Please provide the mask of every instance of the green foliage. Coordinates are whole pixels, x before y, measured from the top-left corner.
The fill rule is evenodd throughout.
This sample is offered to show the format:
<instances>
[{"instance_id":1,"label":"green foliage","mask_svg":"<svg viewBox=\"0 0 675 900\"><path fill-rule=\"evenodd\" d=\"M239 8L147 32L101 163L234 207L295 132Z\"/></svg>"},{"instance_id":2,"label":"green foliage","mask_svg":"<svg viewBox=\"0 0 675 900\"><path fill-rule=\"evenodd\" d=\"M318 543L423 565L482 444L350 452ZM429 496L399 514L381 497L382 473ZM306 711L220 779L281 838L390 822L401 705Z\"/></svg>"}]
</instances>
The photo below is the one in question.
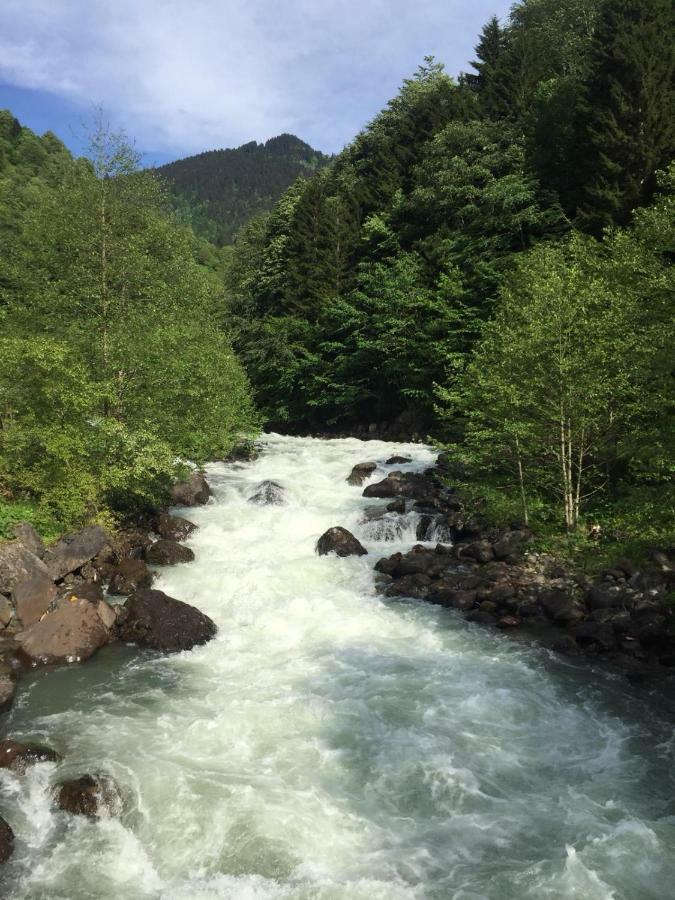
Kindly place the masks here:
<instances>
[{"instance_id":1,"label":"green foliage","mask_svg":"<svg viewBox=\"0 0 675 900\"><path fill-rule=\"evenodd\" d=\"M15 228L3 235L3 276L0 285L4 314L0 353L0 482L5 496L35 500L46 514L66 527L115 514L123 517L160 502L177 472L177 458L200 460L226 454L240 434L256 427L248 383L222 326L222 291L214 274L195 259L201 245L171 216L164 192L152 174L137 171L137 158L124 139L99 126L93 133L89 160L70 161L50 184L43 180L38 191L18 178Z\"/></svg>"}]
</instances>

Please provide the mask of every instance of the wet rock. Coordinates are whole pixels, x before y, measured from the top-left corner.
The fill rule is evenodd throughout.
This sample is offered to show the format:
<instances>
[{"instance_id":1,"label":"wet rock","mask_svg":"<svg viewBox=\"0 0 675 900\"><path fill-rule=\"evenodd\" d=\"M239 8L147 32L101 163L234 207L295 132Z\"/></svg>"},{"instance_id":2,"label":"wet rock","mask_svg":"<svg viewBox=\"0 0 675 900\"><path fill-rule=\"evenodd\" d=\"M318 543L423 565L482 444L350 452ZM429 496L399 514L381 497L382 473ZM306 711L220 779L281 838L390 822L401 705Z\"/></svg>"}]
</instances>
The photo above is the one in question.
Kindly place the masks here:
<instances>
[{"instance_id":1,"label":"wet rock","mask_svg":"<svg viewBox=\"0 0 675 900\"><path fill-rule=\"evenodd\" d=\"M574 624L581 621L585 615L584 611L565 592L553 590L540 594L539 601L547 617L557 624L564 625Z\"/></svg>"},{"instance_id":2,"label":"wet rock","mask_svg":"<svg viewBox=\"0 0 675 900\"><path fill-rule=\"evenodd\" d=\"M272 480L264 480L257 485L253 494L248 498L248 502L258 505L280 505L284 504L286 500L285 493L283 486Z\"/></svg>"},{"instance_id":3,"label":"wet rock","mask_svg":"<svg viewBox=\"0 0 675 900\"><path fill-rule=\"evenodd\" d=\"M44 617L21 634L19 655L24 661L33 666L80 662L86 660L111 639L111 628L106 622L114 621L115 612L102 600L97 603L72 595L61 599L53 610L47 613Z\"/></svg>"},{"instance_id":4,"label":"wet rock","mask_svg":"<svg viewBox=\"0 0 675 900\"><path fill-rule=\"evenodd\" d=\"M215 636L217 629L215 623L207 616L195 607L173 598L158 590L141 590L136 592L126 601L123 612L119 619L118 632L122 640L164 652L179 652L207 642Z\"/></svg>"},{"instance_id":5,"label":"wet rock","mask_svg":"<svg viewBox=\"0 0 675 900\"><path fill-rule=\"evenodd\" d=\"M0 768L8 768L18 774L24 774L27 768L38 763L45 762L58 763L61 759L60 755L50 747L34 743L23 743L9 739L0 741Z\"/></svg>"},{"instance_id":6,"label":"wet rock","mask_svg":"<svg viewBox=\"0 0 675 900\"><path fill-rule=\"evenodd\" d=\"M406 503L405 499L401 497L396 499L390 503L385 507L387 511L401 514L405 514L406 510Z\"/></svg>"},{"instance_id":7,"label":"wet rock","mask_svg":"<svg viewBox=\"0 0 675 900\"><path fill-rule=\"evenodd\" d=\"M12 597L17 617L26 628L37 622L47 611L57 596L57 590L49 575L41 574L25 580L19 581L15 586L12 592Z\"/></svg>"},{"instance_id":8,"label":"wet rock","mask_svg":"<svg viewBox=\"0 0 675 900\"><path fill-rule=\"evenodd\" d=\"M450 454L446 451L442 451L438 456L436 462L436 466L443 471L446 471L450 469Z\"/></svg>"},{"instance_id":9,"label":"wet rock","mask_svg":"<svg viewBox=\"0 0 675 900\"><path fill-rule=\"evenodd\" d=\"M407 464L412 462L412 459L409 457L394 455L386 460L386 465L390 465Z\"/></svg>"},{"instance_id":10,"label":"wet rock","mask_svg":"<svg viewBox=\"0 0 675 900\"><path fill-rule=\"evenodd\" d=\"M18 542L41 560L45 552L45 547L41 537L34 527L30 523L22 522L15 525L12 529Z\"/></svg>"},{"instance_id":11,"label":"wet rock","mask_svg":"<svg viewBox=\"0 0 675 900\"><path fill-rule=\"evenodd\" d=\"M0 544L0 593L9 595L19 581L27 580L37 576L50 577L50 573L45 563L18 541Z\"/></svg>"},{"instance_id":12,"label":"wet rock","mask_svg":"<svg viewBox=\"0 0 675 900\"><path fill-rule=\"evenodd\" d=\"M424 474L414 473L392 472L384 480L368 486L363 490L363 496L370 498L389 498L400 497L417 500L432 498L435 492L436 487L432 480Z\"/></svg>"},{"instance_id":13,"label":"wet rock","mask_svg":"<svg viewBox=\"0 0 675 900\"><path fill-rule=\"evenodd\" d=\"M474 609L467 613L466 620L472 623L488 627L495 626L497 621L494 616L481 609Z\"/></svg>"},{"instance_id":14,"label":"wet rock","mask_svg":"<svg viewBox=\"0 0 675 900\"><path fill-rule=\"evenodd\" d=\"M195 531L197 527L194 523L183 517L172 515L168 513L160 513L155 523L155 531L159 534L161 538L174 541L182 541L186 539Z\"/></svg>"},{"instance_id":15,"label":"wet rock","mask_svg":"<svg viewBox=\"0 0 675 900\"><path fill-rule=\"evenodd\" d=\"M567 656L578 656L580 651L577 643L571 635L561 635L552 643L552 649L559 654Z\"/></svg>"},{"instance_id":16,"label":"wet rock","mask_svg":"<svg viewBox=\"0 0 675 900\"><path fill-rule=\"evenodd\" d=\"M12 855L14 848L14 834L11 828L4 818L0 817L0 864L6 863Z\"/></svg>"},{"instance_id":17,"label":"wet rock","mask_svg":"<svg viewBox=\"0 0 675 900\"><path fill-rule=\"evenodd\" d=\"M434 523L434 519L430 514L421 516L416 529L416 539L420 541L425 541L427 534L432 530Z\"/></svg>"},{"instance_id":18,"label":"wet rock","mask_svg":"<svg viewBox=\"0 0 675 900\"><path fill-rule=\"evenodd\" d=\"M0 713L6 711L11 708L16 692L16 680L14 676L10 674L4 673L0 675Z\"/></svg>"},{"instance_id":19,"label":"wet rock","mask_svg":"<svg viewBox=\"0 0 675 900\"><path fill-rule=\"evenodd\" d=\"M363 462L355 465L346 480L350 485L359 486L370 477L377 467L376 463L368 462Z\"/></svg>"},{"instance_id":20,"label":"wet rock","mask_svg":"<svg viewBox=\"0 0 675 900\"><path fill-rule=\"evenodd\" d=\"M95 558L110 541L104 529L97 525L91 525L78 532L66 535L45 551L44 561L53 580L59 580L81 568L84 564Z\"/></svg>"},{"instance_id":21,"label":"wet rock","mask_svg":"<svg viewBox=\"0 0 675 900\"><path fill-rule=\"evenodd\" d=\"M123 804L119 790L115 783L109 776L100 774L94 775L87 774L75 779L61 782L55 786L55 798L57 806L64 811L76 815L82 815L93 818L103 815L114 816L121 814Z\"/></svg>"},{"instance_id":22,"label":"wet rock","mask_svg":"<svg viewBox=\"0 0 675 900\"><path fill-rule=\"evenodd\" d=\"M316 552L320 555L326 555L330 553L334 553L341 557L345 557L355 555L366 555L368 551L363 546L348 530L338 526L328 529L318 540L316 546Z\"/></svg>"},{"instance_id":23,"label":"wet rock","mask_svg":"<svg viewBox=\"0 0 675 900\"><path fill-rule=\"evenodd\" d=\"M611 625L607 623L596 623L587 621L581 623L576 627L575 634L576 640L579 645L585 647L594 646L603 651L608 651L614 649L616 642L614 631Z\"/></svg>"},{"instance_id":24,"label":"wet rock","mask_svg":"<svg viewBox=\"0 0 675 900\"><path fill-rule=\"evenodd\" d=\"M493 546L488 540L481 540L473 542L458 549L462 556L468 556L480 563L487 563L494 559L494 553Z\"/></svg>"},{"instance_id":25,"label":"wet rock","mask_svg":"<svg viewBox=\"0 0 675 900\"><path fill-rule=\"evenodd\" d=\"M520 626L522 624L520 619L514 616L510 615L506 615L499 618L497 622L497 627L504 629L508 629ZM483 609L483 606L480 607Z\"/></svg>"},{"instance_id":26,"label":"wet rock","mask_svg":"<svg viewBox=\"0 0 675 900\"><path fill-rule=\"evenodd\" d=\"M108 589L109 593L113 595L128 595L140 589L146 589L151 587L154 576L144 561L128 558L121 561L112 572Z\"/></svg>"},{"instance_id":27,"label":"wet rock","mask_svg":"<svg viewBox=\"0 0 675 900\"><path fill-rule=\"evenodd\" d=\"M207 503L211 495L211 490L202 472L194 471L186 481L177 482L171 489L171 498L174 505L181 506L190 506L203 505Z\"/></svg>"},{"instance_id":28,"label":"wet rock","mask_svg":"<svg viewBox=\"0 0 675 900\"><path fill-rule=\"evenodd\" d=\"M423 573L416 573L399 578L388 586L385 590L385 595L389 597L410 597L416 599L425 599L428 594L429 588L432 583L432 579Z\"/></svg>"},{"instance_id":29,"label":"wet rock","mask_svg":"<svg viewBox=\"0 0 675 900\"><path fill-rule=\"evenodd\" d=\"M152 565L167 566L193 561L195 557L194 552L189 548L174 541L162 539L149 546L146 550L146 561Z\"/></svg>"}]
</instances>

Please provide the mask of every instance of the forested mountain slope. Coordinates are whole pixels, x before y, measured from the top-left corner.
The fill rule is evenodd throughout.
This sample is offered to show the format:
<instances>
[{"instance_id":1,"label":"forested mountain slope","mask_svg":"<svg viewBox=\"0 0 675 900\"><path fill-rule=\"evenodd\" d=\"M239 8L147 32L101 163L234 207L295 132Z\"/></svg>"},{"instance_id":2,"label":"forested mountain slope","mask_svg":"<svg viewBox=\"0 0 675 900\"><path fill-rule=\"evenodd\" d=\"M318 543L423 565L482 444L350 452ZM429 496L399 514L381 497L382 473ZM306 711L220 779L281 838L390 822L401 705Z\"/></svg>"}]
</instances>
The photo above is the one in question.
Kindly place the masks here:
<instances>
[{"instance_id":1,"label":"forested mountain slope","mask_svg":"<svg viewBox=\"0 0 675 900\"><path fill-rule=\"evenodd\" d=\"M172 193L187 212L197 233L218 245L230 244L237 229L255 216L268 211L278 200L284 191L300 176L310 176L327 164L329 158L293 135L283 134L262 143L253 141L235 149L212 150L162 166L157 170L166 180Z\"/></svg>"},{"instance_id":2,"label":"forested mountain slope","mask_svg":"<svg viewBox=\"0 0 675 900\"><path fill-rule=\"evenodd\" d=\"M675 143L675 9L669 0L524 0L515 4L505 25L490 19L479 38L472 72L452 79L430 58L342 154L311 180L293 184L269 215L254 220L239 233L229 276L230 306L236 327L235 341L267 417L279 427L302 430L375 426L391 435L411 430L455 441L483 486L493 474L504 497L513 486L524 516L536 506L573 529L584 511L643 489L659 502L645 501L655 520L672 514L673 433L672 370L675 313L673 199Z\"/></svg>"}]
</instances>

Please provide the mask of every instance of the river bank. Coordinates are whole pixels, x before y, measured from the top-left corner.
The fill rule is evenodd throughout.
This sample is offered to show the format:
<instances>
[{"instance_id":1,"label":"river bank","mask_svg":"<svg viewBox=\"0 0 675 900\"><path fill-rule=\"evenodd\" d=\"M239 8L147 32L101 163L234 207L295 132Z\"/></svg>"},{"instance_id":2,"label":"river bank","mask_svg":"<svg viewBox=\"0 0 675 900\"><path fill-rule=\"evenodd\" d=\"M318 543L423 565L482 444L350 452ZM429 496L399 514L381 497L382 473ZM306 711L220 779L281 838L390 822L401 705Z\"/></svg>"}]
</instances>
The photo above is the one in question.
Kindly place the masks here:
<instances>
[{"instance_id":1,"label":"river bank","mask_svg":"<svg viewBox=\"0 0 675 900\"><path fill-rule=\"evenodd\" d=\"M667 874L663 828L652 814L664 804L654 798L652 778L663 781L668 750L657 754L637 778L639 732L658 742L667 735L662 676L646 679L635 694L625 679L616 680L597 653L589 661L549 654L462 620L459 608L443 609L408 590L398 569L387 579L379 560L442 562L446 570L488 581L499 571L502 588L524 561L474 559L467 547L490 539L494 555L498 535L456 533L452 551L436 551L452 513L458 530L460 509L435 475L425 475L436 455L423 446L268 437L257 461L207 467L214 498L204 506L174 510L199 526L182 541L195 560L159 570L155 587L202 610L220 628L214 640L178 657L110 644L85 664L24 676L15 707L5 719L5 735L48 743L64 757L60 770L43 763L22 776L1 775L18 840L15 856L6 867L19 888L11 896L36 897L41 878L50 878L50 897L73 899L67 888L81 878L83 897L240 897L253 890L263 897L376 896L439 897L465 883L489 896L529 897L506 872L494 870L496 845L507 848L530 891L589 886L589 897L607 897L615 879L605 857L580 840L577 828L548 829L531 853L517 836L543 825L521 806L526 796L543 811L561 803L575 822L585 804L563 796L571 784L581 790L594 770L601 788L658 836L649 854L657 886ZM126 807L119 819L88 823L49 808L47 787L57 779L103 769L121 785ZM361 557L316 556L314 548L322 533L340 524L369 551ZM631 856L629 836L596 810L589 830ZM629 769L654 809L627 797L622 779ZM518 827L500 812L495 783L524 818ZM551 754L579 760L549 784ZM371 460L375 467L360 485L346 482L354 465ZM474 590L476 610L489 613L482 587L453 586L452 592ZM656 897L648 882L633 875L633 897ZM503 629L530 640L532 622ZM87 853L99 859L91 873L84 871ZM488 841L480 823L483 813L492 823ZM126 858L127 876L113 862L121 852ZM542 607L541 625L559 630ZM377 484L398 482L390 497ZM614 763L599 762L611 743ZM563 839L581 855L564 855ZM506 758L529 761L512 769ZM412 817L405 836L401 816ZM595 873L606 888L593 888ZM497 733L492 756L484 755ZM539 859L537 873L524 874Z\"/></svg>"}]
</instances>

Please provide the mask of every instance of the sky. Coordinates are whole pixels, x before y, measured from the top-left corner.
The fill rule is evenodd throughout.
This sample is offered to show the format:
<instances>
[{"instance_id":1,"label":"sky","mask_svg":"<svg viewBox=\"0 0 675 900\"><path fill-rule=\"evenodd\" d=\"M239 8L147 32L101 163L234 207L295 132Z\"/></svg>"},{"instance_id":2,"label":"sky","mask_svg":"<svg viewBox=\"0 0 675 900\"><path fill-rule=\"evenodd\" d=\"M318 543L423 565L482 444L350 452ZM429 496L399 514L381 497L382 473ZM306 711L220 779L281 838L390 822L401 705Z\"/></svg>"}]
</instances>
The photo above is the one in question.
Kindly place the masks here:
<instances>
[{"instance_id":1,"label":"sky","mask_svg":"<svg viewBox=\"0 0 675 900\"><path fill-rule=\"evenodd\" d=\"M81 152L83 126L100 107L113 128L124 130L150 165L211 149L237 146L251 140L262 141L284 132L294 133L323 152L338 152L395 94L403 79L413 73L426 55L434 55L452 75L468 68L480 29L492 14L505 19L511 0L212 0L0 0L0 108L8 107L21 122L39 133L52 129L74 152Z\"/></svg>"}]
</instances>

